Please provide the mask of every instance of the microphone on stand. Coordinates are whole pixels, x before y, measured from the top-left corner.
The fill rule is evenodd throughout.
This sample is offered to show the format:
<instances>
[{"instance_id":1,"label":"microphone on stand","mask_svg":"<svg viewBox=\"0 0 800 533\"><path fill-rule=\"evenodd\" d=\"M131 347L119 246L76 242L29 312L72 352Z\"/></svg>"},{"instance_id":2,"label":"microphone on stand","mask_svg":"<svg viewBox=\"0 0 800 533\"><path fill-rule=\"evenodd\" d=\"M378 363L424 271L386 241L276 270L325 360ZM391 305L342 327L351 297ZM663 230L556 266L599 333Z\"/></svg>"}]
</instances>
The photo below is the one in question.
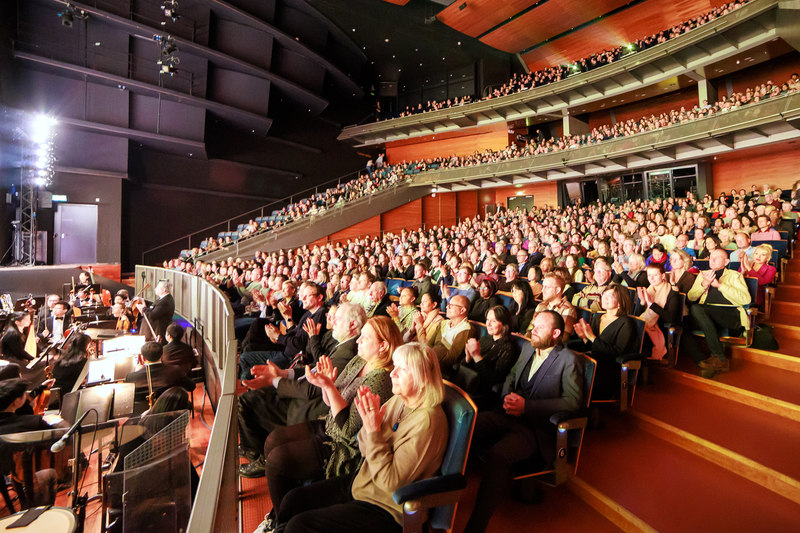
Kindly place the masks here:
<instances>
[{"instance_id":1,"label":"microphone on stand","mask_svg":"<svg viewBox=\"0 0 800 533\"><path fill-rule=\"evenodd\" d=\"M68 440L75 432L79 430L82 422L87 416L91 410L89 410L84 413L62 437L51 446L50 451L53 453L57 453L63 450L66 446Z\"/></svg>"}]
</instances>

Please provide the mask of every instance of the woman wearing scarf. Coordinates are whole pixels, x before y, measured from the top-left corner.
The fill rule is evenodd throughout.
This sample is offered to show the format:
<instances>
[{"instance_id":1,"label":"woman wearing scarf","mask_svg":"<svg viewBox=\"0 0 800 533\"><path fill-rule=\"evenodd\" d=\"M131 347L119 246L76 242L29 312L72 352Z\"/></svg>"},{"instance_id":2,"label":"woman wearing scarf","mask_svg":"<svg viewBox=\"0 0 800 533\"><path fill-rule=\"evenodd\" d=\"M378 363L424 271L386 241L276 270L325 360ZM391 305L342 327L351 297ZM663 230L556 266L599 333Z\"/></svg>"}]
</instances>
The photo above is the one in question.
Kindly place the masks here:
<instances>
[{"instance_id":1,"label":"woman wearing scarf","mask_svg":"<svg viewBox=\"0 0 800 533\"><path fill-rule=\"evenodd\" d=\"M643 354L651 349L651 357L658 360L662 359L667 352L663 331L665 324L679 324L683 312L680 306L680 297L667 280L667 276L661 264L653 263L647 267L646 271L650 287L645 288L641 287L637 288L638 299L635 314L645 321L645 332L647 336L643 344Z\"/></svg>"}]
</instances>

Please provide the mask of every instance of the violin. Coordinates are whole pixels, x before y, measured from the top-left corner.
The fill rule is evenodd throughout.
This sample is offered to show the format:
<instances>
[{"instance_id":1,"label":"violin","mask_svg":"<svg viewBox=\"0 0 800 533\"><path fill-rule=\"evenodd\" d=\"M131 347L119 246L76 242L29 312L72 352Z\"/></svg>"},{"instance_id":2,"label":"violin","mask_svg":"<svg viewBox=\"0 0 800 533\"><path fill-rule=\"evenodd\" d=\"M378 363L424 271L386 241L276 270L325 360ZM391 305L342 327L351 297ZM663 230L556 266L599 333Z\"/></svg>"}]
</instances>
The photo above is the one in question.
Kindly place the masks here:
<instances>
[{"instance_id":1,"label":"violin","mask_svg":"<svg viewBox=\"0 0 800 533\"><path fill-rule=\"evenodd\" d=\"M152 285L146 283L139 292L135 295L133 299L129 300L125 305L127 309L130 309L133 317L134 322L138 321L139 309L133 304L138 303L145 303L144 299L141 296L142 293Z\"/></svg>"},{"instance_id":2,"label":"violin","mask_svg":"<svg viewBox=\"0 0 800 533\"><path fill-rule=\"evenodd\" d=\"M45 388L41 393L35 400L33 404L33 411L35 415L42 416L46 410L49 405L51 390L50 392L50 388ZM53 378L52 370L48 365L45 369L45 373L48 380Z\"/></svg>"}]
</instances>

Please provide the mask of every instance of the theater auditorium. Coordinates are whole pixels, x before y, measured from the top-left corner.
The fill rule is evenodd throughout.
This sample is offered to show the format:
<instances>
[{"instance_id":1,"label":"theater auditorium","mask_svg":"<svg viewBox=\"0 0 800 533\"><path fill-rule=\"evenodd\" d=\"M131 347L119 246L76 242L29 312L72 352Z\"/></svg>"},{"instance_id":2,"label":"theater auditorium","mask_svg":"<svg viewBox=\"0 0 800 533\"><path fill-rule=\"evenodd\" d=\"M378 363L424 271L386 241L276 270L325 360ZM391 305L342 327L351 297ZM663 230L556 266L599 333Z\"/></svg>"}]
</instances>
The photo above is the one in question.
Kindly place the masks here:
<instances>
[{"instance_id":1,"label":"theater auditorium","mask_svg":"<svg viewBox=\"0 0 800 533\"><path fill-rule=\"evenodd\" d=\"M491 532L548 530L584 532L795 531L800 523L800 349L800 261L793 257L800 212L800 0L4 0L0 10L0 530L58 533Z\"/></svg>"}]
</instances>

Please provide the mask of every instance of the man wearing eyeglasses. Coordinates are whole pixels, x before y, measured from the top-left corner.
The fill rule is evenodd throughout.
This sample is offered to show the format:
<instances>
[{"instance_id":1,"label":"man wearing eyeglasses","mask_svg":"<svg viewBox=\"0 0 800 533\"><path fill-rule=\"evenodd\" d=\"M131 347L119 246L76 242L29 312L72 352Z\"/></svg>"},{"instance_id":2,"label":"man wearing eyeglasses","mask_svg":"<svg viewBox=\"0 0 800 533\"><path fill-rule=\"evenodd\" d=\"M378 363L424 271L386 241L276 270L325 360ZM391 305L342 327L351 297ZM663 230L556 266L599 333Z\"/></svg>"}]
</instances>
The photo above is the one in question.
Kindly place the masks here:
<instances>
[{"instance_id":1,"label":"man wearing eyeglasses","mask_svg":"<svg viewBox=\"0 0 800 533\"><path fill-rule=\"evenodd\" d=\"M452 297L446 307L446 315L448 320L441 321L429 338L424 330L418 330L419 342L425 342L434 349L443 372L451 371L452 367L463 355L466 344L471 332L471 326L467 318L470 303L467 297L462 295L457 295Z\"/></svg>"},{"instance_id":2,"label":"man wearing eyeglasses","mask_svg":"<svg viewBox=\"0 0 800 533\"><path fill-rule=\"evenodd\" d=\"M594 283L588 285L578 293L573 296L572 304L576 306L588 308L593 312L602 311L600 300L603 292L611 282L612 276L611 266L605 257L600 257L594 260Z\"/></svg>"}]
</instances>

